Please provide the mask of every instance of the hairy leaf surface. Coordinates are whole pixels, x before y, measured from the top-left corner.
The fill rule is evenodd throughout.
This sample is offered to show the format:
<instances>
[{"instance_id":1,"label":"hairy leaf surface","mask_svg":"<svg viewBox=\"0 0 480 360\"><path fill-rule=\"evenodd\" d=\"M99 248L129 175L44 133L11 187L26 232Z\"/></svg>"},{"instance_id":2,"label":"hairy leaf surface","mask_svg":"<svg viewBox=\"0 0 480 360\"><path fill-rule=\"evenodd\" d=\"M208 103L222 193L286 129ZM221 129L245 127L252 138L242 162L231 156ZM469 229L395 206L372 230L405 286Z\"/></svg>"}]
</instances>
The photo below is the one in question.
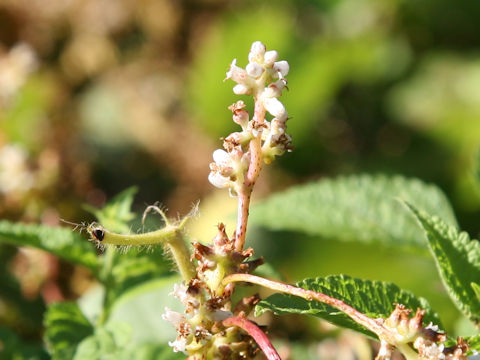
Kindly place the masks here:
<instances>
[{"instance_id":1,"label":"hairy leaf surface","mask_svg":"<svg viewBox=\"0 0 480 360\"><path fill-rule=\"evenodd\" d=\"M74 263L83 265L95 271L97 270L98 260L94 247L88 241L78 234L68 228L52 227L41 225L35 225L19 223L14 223L4 220L0 222L0 242L8 243L19 246L32 246L52 253L64 259Z\"/></svg>"},{"instance_id":2,"label":"hairy leaf surface","mask_svg":"<svg viewBox=\"0 0 480 360\"><path fill-rule=\"evenodd\" d=\"M418 308L426 309L425 323L432 322L441 326L439 319L425 299L416 297L411 292L401 289L392 283L357 279L346 275L334 275L323 278L309 278L299 282L297 286L310 290L316 291L341 300L361 312L372 318L387 318L394 309L396 304L402 304L414 311ZM316 301L312 301L286 294L275 294L257 304L255 312L257 317L267 311L272 311L276 314L285 314L292 313L313 315L324 319L336 325L354 330L375 338L374 334L355 322L349 317L340 311L326 304Z\"/></svg>"},{"instance_id":3,"label":"hairy leaf surface","mask_svg":"<svg viewBox=\"0 0 480 360\"><path fill-rule=\"evenodd\" d=\"M480 243L476 240L471 240L468 234L464 232L459 232L456 227L450 226L441 219L419 210L411 204L407 203L408 207L415 216L425 232L431 252L434 257L443 282L447 289L450 296L459 309L472 321L477 325L480 320L480 303L478 300L477 292L480 281Z\"/></svg>"},{"instance_id":4,"label":"hairy leaf surface","mask_svg":"<svg viewBox=\"0 0 480 360\"><path fill-rule=\"evenodd\" d=\"M441 216L451 225L457 224L448 200L438 188L415 179L409 179L399 176L389 177L382 175L360 175L323 180L294 187L284 192L272 196L252 208L251 222L275 230L299 231L329 239L384 243L389 245L425 248L423 235L416 225L414 219L403 207L397 199L404 199Z\"/></svg>"},{"instance_id":5,"label":"hairy leaf surface","mask_svg":"<svg viewBox=\"0 0 480 360\"><path fill-rule=\"evenodd\" d=\"M94 331L92 325L83 314L77 304L72 302L63 302L50 305L46 314L44 322L46 328L45 339L53 360L67 360L72 359L78 345L83 339L91 335Z\"/></svg>"}]
</instances>

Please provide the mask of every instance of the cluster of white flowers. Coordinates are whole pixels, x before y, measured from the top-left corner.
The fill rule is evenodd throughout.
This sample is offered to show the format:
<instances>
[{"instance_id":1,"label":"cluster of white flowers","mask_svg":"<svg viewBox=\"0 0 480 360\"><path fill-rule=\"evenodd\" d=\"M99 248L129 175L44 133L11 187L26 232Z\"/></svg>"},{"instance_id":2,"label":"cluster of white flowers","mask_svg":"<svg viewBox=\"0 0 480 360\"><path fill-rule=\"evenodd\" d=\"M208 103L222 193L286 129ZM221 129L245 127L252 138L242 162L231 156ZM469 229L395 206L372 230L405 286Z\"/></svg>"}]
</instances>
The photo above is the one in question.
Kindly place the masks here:
<instances>
[{"instance_id":1,"label":"cluster of white flowers","mask_svg":"<svg viewBox=\"0 0 480 360\"><path fill-rule=\"evenodd\" d=\"M251 156L248 145L250 141L258 138L261 142L261 156L263 163L271 163L275 157L291 149L291 138L286 132L286 122L288 118L288 114L283 104L278 100L287 84L286 76L289 71L289 65L287 61L277 61L279 54L275 51L266 51L265 45L258 41L253 43L248 58L249 62L245 69L236 65L236 58L231 64L226 79L231 79L237 83L233 89L234 93L240 95L253 95L255 102L255 110L254 115L251 119L243 101L239 101L229 107L233 114L233 121L242 127L242 131L233 133L225 138L224 145L225 150L216 150L213 155L214 162L210 166L211 171L208 180L215 186L221 188L230 188L232 196L238 192L243 183L245 174L248 169ZM265 116L267 112L273 117L270 121L265 120Z\"/></svg>"},{"instance_id":2,"label":"cluster of white flowers","mask_svg":"<svg viewBox=\"0 0 480 360\"><path fill-rule=\"evenodd\" d=\"M26 192L32 188L34 184L35 176L28 166L28 158L27 153L20 145L8 144L0 148L0 193L6 194L10 194L14 193L21 194Z\"/></svg>"},{"instance_id":3,"label":"cluster of white flowers","mask_svg":"<svg viewBox=\"0 0 480 360\"><path fill-rule=\"evenodd\" d=\"M0 103L8 103L11 99L18 91L20 87L24 84L29 74L35 70L37 66L37 58L33 49L27 43L20 43L12 48L9 52L2 55L0 55Z\"/></svg>"}]
</instances>

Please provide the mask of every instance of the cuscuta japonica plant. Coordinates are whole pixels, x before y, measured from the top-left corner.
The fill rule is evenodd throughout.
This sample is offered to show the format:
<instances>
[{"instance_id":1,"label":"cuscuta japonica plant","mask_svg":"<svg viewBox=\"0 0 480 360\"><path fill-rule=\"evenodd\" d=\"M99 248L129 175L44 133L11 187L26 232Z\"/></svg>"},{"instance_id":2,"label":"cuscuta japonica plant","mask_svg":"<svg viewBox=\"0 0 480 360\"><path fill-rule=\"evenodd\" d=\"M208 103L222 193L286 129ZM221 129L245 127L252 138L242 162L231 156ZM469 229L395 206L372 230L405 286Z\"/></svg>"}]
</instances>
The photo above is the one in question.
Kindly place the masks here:
<instances>
[{"instance_id":1,"label":"cuscuta japonica plant","mask_svg":"<svg viewBox=\"0 0 480 360\"><path fill-rule=\"evenodd\" d=\"M251 273L264 262L262 258L253 259L254 252L252 248L244 249L251 195L263 165L271 163L275 158L291 150L291 137L286 133L287 111L279 99L287 85L286 77L289 71L289 64L285 61L278 61L277 51L266 51L265 45L258 41L253 43L248 57L249 61L245 69L236 65L236 59L231 64L226 77L237 83L233 89L235 94L253 96L254 104L253 117L249 114L243 101L238 101L229 107L233 114L233 121L241 127L241 131L233 133L224 138L223 149L214 151L208 179L216 187L227 188L232 196L238 199L237 225L233 235L229 236L224 225L220 222L217 234L209 246L194 241L191 255L182 230L192 214L177 222L171 222L158 207L152 206L147 209L157 211L165 220L165 227L159 230L142 234L124 235L111 232L98 223L90 224L87 229L92 239L100 246L147 246L163 244L172 255L183 281L175 286L173 293L185 307L185 312L181 314L166 307L163 318L174 326L177 332L177 338L169 343L175 352L183 352L190 360L213 359L251 359L256 357L260 348L268 359L281 359L264 332L249 316L260 300L258 295L243 298L236 304L232 304L232 295L235 290L235 283L242 282L260 285L278 292L327 306L326 311L332 313L338 310L352 320L355 326L361 328L363 332L379 339L380 345L376 360L390 360L393 349L398 349L407 360L422 359L456 360L467 359L468 345L464 339L460 338L446 346L447 336L434 324L423 321L427 311L420 307L409 309L408 304L396 303L387 304L394 310L374 317L361 311L342 299L341 290L336 292L327 286L329 280L370 286L373 291L378 284L344 277L332 278L317 286L321 291L294 286L260 277ZM422 223L423 215L411 207L428 233L427 219ZM295 305L292 301L291 312L295 312ZM397 287L387 291L400 292ZM376 301L372 293L372 304Z\"/></svg>"},{"instance_id":2,"label":"cuscuta japonica plant","mask_svg":"<svg viewBox=\"0 0 480 360\"><path fill-rule=\"evenodd\" d=\"M112 250L163 245L170 254L182 278L182 282L174 286L173 294L185 307L184 314L166 308L162 318L173 325L177 332L177 338L169 343L174 352L183 352L190 360L211 359L253 359L262 351L268 359L281 359L263 330L251 317L254 307L257 315L268 309L278 313L312 313L338 325L356 330L381 341L376 360L391 359L393 350L397 348L407 360L457 360L466 359L471 343L478 349L478 338L451 340L434 324L438 319L424 299L419 299L392 284L355 279L343 275L306 280L295 286L253 275L253 271L264 263L262 258L254 258L254 249L244 248L252 191L263 166L291 149L291 137L286 133L287 111L278 99L286 88L289 66L286 61L278 61L277 51L267 51L264 45L257 41L251 47L246 68L238 67L234 59L226 76L237 83L233 89L235 94L253 96L255 105L252 118L243 102L239 101L229 107L233 114L233 121L241 127L241 131L230 134L224 140L224 149L214 151L208 180L218 188L227 188L232 196L238 199L237 226L231 237L221 222L217 234L209 246L193 241L193 255L188 246L184 230L186 223L195 215L196 209L179 221L171 221L158 206L149 206L145 212L157 211L166 223L162 229L141 234L124 234L112 232L99 223L84 225L94 242L101 248L107 247L104 270L98 276L106 282L111 281L109 271L112 267ZM439 219L433 218L405 202L426 233L429 244L447 289L460 310L475 323L478 323L479 313L480 246ZM46 317L47 340L55 356L83 352L75 349L81 339L75 340L69 347L55 339L57 332L55 326L59 318L55 311L72 316L83 326L86 336L93 330L74 305L50 309ZM69 253L44 241L46 235L37 229L11 228L9 224L1 233L31 232L38 237L32 244L54 251L97 270L96 260ZM238 282L257 284L278 293L262 301L258 295L247 296L234 304L231 299ZM379 185L386 179L365 179ZM99 317L99 325L103 324L108 312ZM404 180L397 180L401 187L405 187ZM122 216L127 220L130 215L127 211ZM61 324L63 331L70 331Z\"/></svg>"}]
</instances>

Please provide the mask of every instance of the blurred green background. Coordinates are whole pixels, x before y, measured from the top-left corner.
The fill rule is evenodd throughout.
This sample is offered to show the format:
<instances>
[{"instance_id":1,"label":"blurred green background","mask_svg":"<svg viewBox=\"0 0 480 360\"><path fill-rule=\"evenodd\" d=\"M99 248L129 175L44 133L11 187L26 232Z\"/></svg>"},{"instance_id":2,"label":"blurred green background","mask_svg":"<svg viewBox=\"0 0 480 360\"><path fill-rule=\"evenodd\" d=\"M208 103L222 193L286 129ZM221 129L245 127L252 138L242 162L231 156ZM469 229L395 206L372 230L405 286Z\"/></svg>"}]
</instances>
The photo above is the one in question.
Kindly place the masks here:
<instances>
[{"instance_id":1,"label":"blurred green background","mask_svg":"<svg viewBox=\"0 0 480 360\"><path fill-rule=\"evenodd\" d=\"M222 81L232 59L237 58L240 66L246 65L250 44L259 39L289 62L288 90L282 99L291 117L287 125L296 149L266 168L255 192L256 200L294 184L339 174L372 173L401 174L437 184L451 201L461 228L474 237L480 236L480 41L480 2L469 0L278 0L274 1L166 0L5 0L0 3L0 216L5 219L59 225L60 218L81 222L93 219L82 207L82 203L99 207L119 191L135 184L139 189L134 208L141 214L146 205L160 200L174 214L186 212L200 198L202 215L192 230L192 236L207 242L214 234L217 221L232 222L225 214L236 206L224 191L216 192L207 180L212 150L221 146L219 138L236 129L227 107L239 98L230 91L234 83ZM423 255L353 243L341 243L289 233L272 233L257 229L250 233L251 244L291 282L309 276L343 273L370 279L388 280L428 298L451 332L459 327L459 316L442 288L432 260ZM86 270L70 266L45 253L2 245L0 249L2 273L0 280L0 325L6 325L26 339L37 340L41 337L44 303L80 297L93 283ZM20 301L15 312L8 304Z\"/></svg>"}]
</instances>

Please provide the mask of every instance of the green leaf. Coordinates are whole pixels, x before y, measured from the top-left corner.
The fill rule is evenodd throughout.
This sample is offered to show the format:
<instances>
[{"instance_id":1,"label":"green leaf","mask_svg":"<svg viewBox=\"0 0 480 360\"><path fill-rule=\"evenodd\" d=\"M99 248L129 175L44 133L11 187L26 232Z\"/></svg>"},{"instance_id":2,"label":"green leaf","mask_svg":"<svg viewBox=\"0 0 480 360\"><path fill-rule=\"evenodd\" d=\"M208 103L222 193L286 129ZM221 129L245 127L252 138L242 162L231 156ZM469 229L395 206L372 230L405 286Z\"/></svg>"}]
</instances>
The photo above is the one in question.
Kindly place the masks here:
<instances>
[{"instance_id":1,"label":"green leaf","mask_svg":"<svg viewBox=\"0 0 480 360\"><path fill-rule=\"evenodd\" d=\"M95 271L97 269L98 261L97 255L93 246L81 236L70 229L40 225L34 225L19 223L14 223L4 220L0 222L0 242L8 243L19 246L32 246L52 253L64 259L74 263L83 265Z\"/></svg>"},{"instance_id":2,"label":"green leaf","mask_svg":"<svg viewBox=\"0 0 480 360\"><path fill-rule=\"evenodd\" d=\"M112 304L115 299L131 288L169 273L169 268L164 258L163 250L161 246L157 246L148 251L141 248L132 248L125 252L119 251L114 247L108 247L103 260L101 276L102 281L107 285L106 304L107 308ZM113 198L101 209L97 209L91 208L90 211L95 214L101 224L107 229L121 233L130 233L129 223L135 216L131 209L135 193L139 190L135 187L130 187L117 195Z\"/></svg>"},{"instance_id":3,"label":"green leaf","mask_svg":"<svg viewBox=\"0 0 480 360\"><path fill-rule=\"evenodd\" d=\"M115 323L110 326L97 328L95 329L95 333L85 339L79 344L77 349L73 358L75 360L92 359L115 359L118 357L118 353L129 343L131 336L131 329L128 324L120 323Z\"/></svg>"},{"instance_id":4,"label":"green leaf","mask_svg":"<svg viewBox=\"0 0 480 360\"><path fill-rule=\"evenodd\" d=\"M41 344L36 345L24 342L19 336L10 330L4 327L0 327L0 345L1 343L0 352L0 358L3 359L26 360L45 360L49 358L48 355L40 345Z\"/></svg>"},{"instance_id":5,"label":"green leaf","mask_svg":"<svg viewBox=\"0 0 480 360\"><path fill-rule=\"evenodd\" d=\"M73 360L128 360L132 359L139 360L174 360L186 358L183 354L174 353L171 347L165 344L146 343L138 344L131 343L131 328L127 323L112 323L106 326L96 329L95 334L84 340L78 347L77 351Z\"/></svg>"},{"instance_id":6,"label":"green leaf","mask_svg":"<svg viewBox=\"0 0 480 360\"><path fill-rule=\"evenodd\" d=\"M176 276L147 282L136 287L132 288L121 296L113 303L107 323L108 324L121 322L129 324L132 328L133 337L132 342L136 344L140 344L146 342L164 343L174 340L176 336L175 328L169 323L162 319L162 315L165 311L165 307L168 307L175 311L182 312L185 310L182 304L174 296L169 295L173 290L174 284L182 280Z\"/></svg>"},{"instance_id":7,"label":"green leaf","mask_svg":"<svg viewBox=\"0 0 480 360\"><path fill-rule=\"evenodd\" d=\"M415 311L418 307L426 310L425 323L431 322L441 326L439 319L425 299L416 297L410 292L399 288L392 283L357 279L344 275L334 275L323 278L310 278L299 282L297 286L325 294L343 301L357 310L372 318L387 318L394 309L396 304L402 304ZM272 311L276 314L285 314L292 313L313 315L324 319L336 325L354 330L376 339L375 335L335 308L317 301L312 301L286 294L275 294L260 302L256 307L254 315L259 316L267 311Z\"/></svg>"},{"instance_id":8,"label":"green leaf","mask_svg":"<svg viewBox=\"0 0 480 360\"><path fill-rule=\"evenodd\" d=\"M323 180L291 188L284 192L271 196L262 203L254 206L251 212L251 220L254 224L261 225L273 230L292 230L314 235L319 235L327 239L381 243L398 246L425 248L423 235L416 225L414 219L403 207L398 198L407 200L442 216L452 225L456 225L456 221L448 201L441 191L435 186L426 184L416 179L409 179L399 176L389 177L382 175L358 175Z\"/></svg>"},{"instance_id":9,"label":"green leaf","mask_svg":"<svg viewBox=\"0 0 480 360\"><path fill-rule=\"evenodd\" d=\"M84 205L84 208L95 216L102 225L108 230L123 233L128 233L130 230L128 224L136 215L130 210L134 199L134 195L138 192L138 187L129 187L112 198L101 210L88 205Z\"/></svg>"},{"instance_id":10,"label":"green leaf","mask_svg":"<svg viewBox=\"0 0 480 360\"><path fill-rule=\"evenodd\" d=\"M161 246L157 246L147 252L143 249L132 248L126 253L122 253L115 249L108 249L114 253L107 255L113 257L112 261L113 263L110 271L108 283L109 283L108 296L115 299L128 290L145 282L159 278L170 273L170 269L166 260Z\"/></svg>"},{"instance_id":11,"label":"green leaf","mask_svg":"<svg viewBox=\"0 0 480 360\"><path fill-rule=\"evenodd\" d=\"M83 314L77 304L72 302L65 302L61 303L55 303L49 306L45 317L44 324L46 328L45 339L50 352L54 360L65 360L72 359L78 344L85 338L89 336L93 333L93 328L91 324Z\"/></svg>"},{"instance_id":12,"label":"green leaf","mask_svg":"<svg viewBox=\"0 0 480 360\"><path fill-rule=\"evenodd\" d=\"M476 240L471 240L468 234L464 232L459 232L456 227L450 226L441 219L419 210L410 203L406 203L411 212L415 215L422 228L424 229L430 250L434 258L444 284L447 289L450 296L459 309L474 323L478 324L480 320L480 303L477 296L476 285L480 278L480 243Z\"/></svg>"},{"instance_id":13,"label":"green leaf","mask_svg":"<svg viewBox=\"0 0 480 360\"><path fill-rule=\"evenodd\" d=\"M473 282L470 284L473 290L474 291L477 298L477 301L480 301L480 285L476 283Z\"/></svg>"},{"instance_id":14,"label":"green leaf","mask_svg":"<svg viewBox=\"0 0 480 360\"><path fill-rule=\"evenodd\" d=\"M474 173L474 177L478 185L480 185L480 148L479 148L476 153L475 156Z\"/></svg>"},{"instance_id":15,"label":"green leaf","mask_svg":"<svg viewBox=\"0 0 480 360\"><path fill-rule=\"evenodd\" d=\"M470 347L469 350L469 354L473 353L474 352L480 352L480 335L474 335L476 336L465 337L465 339L468 343Z\"/></svg>"}]
</instances>

